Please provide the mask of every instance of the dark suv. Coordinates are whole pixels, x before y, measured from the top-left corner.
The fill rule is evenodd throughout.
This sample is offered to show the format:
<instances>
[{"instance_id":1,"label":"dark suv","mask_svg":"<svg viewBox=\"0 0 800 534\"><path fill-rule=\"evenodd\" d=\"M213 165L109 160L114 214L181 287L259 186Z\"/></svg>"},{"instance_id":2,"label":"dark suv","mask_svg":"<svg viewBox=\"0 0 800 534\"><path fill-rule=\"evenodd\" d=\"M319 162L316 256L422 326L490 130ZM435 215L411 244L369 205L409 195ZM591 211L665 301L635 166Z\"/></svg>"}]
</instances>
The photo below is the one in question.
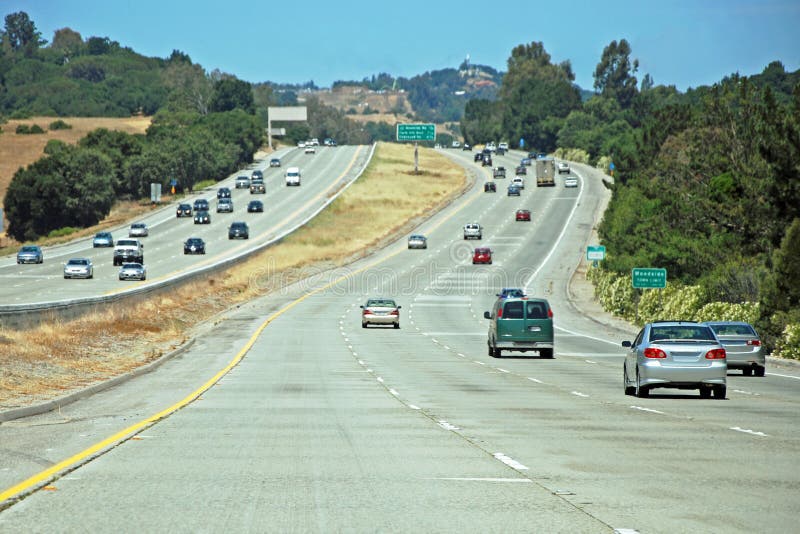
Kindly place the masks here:
<instances>
[{"instance_id":1,"label":"dark suv","mask_svg":"<svg viewBox=\"0 0 800 534\"><path fill-rule=\"evenodd\" d=\"M239 221L237 222L233 222L229 228L228 233L228 239L235 239L240 238L245 239L249 239L249 229L248 225L244 222Z\"/></svg>"},{"instance_id":2,"label":"dark suv","mask_svg":"<svg viewBox=\"0 0 800 534\"><path fill-rule=\"evenodd\" d=\"M227 198L231 198L231 190L227 187L222 187L218 189L217 193L217 197L218 199Z\"/></svg>"}]
</instances>

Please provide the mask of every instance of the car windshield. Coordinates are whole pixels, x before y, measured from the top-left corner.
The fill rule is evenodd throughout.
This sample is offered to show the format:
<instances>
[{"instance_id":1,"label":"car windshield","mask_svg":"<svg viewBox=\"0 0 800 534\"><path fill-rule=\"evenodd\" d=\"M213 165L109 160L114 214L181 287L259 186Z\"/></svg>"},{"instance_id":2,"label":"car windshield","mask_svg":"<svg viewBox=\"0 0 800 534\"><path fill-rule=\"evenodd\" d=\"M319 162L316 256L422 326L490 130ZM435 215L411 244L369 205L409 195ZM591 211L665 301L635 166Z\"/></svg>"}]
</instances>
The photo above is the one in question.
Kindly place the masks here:
<instances>
[{"instance_id":1,"label":"car windshield","mask_svg":"<svg viewBox=\"0 0 800 534\"><path fill-rule=\"evenodd\" d=\"M395 301L391 300L384 299L382 300L371 300L367 302L367 307L396 307Z\"/></svg>"},{"instance_id":2,"label":"car windshield","mask_svg":"<svg viewBox=\"0 0 800 534\"><path fill-rule=\"evenodd\" d=\"M20 250L23 252L36 252L38 251L37 247L33 246L25 246Z\"/></svg>"},{"instance_id":3,"label":"car windshield","mask_svg":"<svg viewBox=\"0 0 800 534\"><path fill-rule=\"evenodd\" d=\"M88 260L82 259L74 259L67 262L71 265L88 265Z\"/></svg>"},{"instance_id":4,"label":"car windshield","mask_svg":"<svg viewBox=\"0 0 800 534\"><path fill-rule=\"evenodd\" d=\"M123 270L124 269L137 269L141 267L141 265L136 263L126 263L122 265Z\"/></svg>"},{"instance_id":5,"label":"car windshield","mask_svg":"<svg viewBox=\"0 0 800 534\"><path fill-rule=\"evenodd\" d=\"M756 336L756 334L752 327L748 324L711 324L709 325L716 334L722 336L732 335L749 336Z\"/></svg>"},{"instance_id":6,"label":"car windshield","mask_svg":"<svg viewBox=\"0 0 800 534\"><path fill-rule=\"evenodd\" d=\"M709 327L702 325L666 325L664 326L655 326L651 328L650 337L650 341L669 342L685 341L708 342L714 342L716 340L712 331Z\"/></svg>"}]
</instances>

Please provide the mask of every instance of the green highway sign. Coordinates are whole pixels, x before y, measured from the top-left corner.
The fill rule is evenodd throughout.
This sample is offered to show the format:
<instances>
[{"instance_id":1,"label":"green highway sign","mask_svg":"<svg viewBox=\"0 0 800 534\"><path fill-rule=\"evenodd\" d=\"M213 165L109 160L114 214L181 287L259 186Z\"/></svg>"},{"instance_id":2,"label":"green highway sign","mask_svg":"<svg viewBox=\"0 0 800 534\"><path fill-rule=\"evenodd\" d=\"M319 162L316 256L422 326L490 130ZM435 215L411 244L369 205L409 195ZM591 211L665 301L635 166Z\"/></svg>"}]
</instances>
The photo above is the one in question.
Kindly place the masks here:
<instances>
[{"instance_id":1,"label":"green highway sign","mask_svg":"<svg viewBox=\"0 0 800 534\"><path fill-rule=\"evenodd\" d=\"M605 258L606 249L605 246L587 246L587 250L586 257L587 261L593 261L604 260Z\"/></svg>"},{"instance_id":2,"label":"green highway sign","mask_svg":"<svg viewBox=\"0 0 800 534\"><path fill-rule=\"evenodd\" d=\"M421 124L397 124L396 135L398 141L434 141L436 133L435 128L435 124L429 123L423 123Z\"/></svg>"},{"instance_id":3,"label":"green highway sign","mask_svg":"<svg viewBox=\"0 0 800 534\"><path fill-rule=\"evenodd\" d=\"M641 289L650 288L665 288L667 279L667 270L662 268L632 268L632 287Z\"/></svg>"}]
</instances>

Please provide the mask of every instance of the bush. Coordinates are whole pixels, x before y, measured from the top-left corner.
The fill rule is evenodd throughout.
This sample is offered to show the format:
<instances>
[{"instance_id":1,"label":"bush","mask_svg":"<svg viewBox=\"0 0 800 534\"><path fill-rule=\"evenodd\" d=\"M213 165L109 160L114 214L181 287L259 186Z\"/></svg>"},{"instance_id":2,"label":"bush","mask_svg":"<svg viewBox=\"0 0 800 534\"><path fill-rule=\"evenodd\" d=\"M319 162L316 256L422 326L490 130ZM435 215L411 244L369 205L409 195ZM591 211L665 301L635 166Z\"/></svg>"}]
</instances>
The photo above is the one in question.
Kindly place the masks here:
<instances>
[{"instance_id":1,"label":"bush","mask_svg":"<svg viewBox=\"0 0 800 534\"><path fill-rule=\"evenodd\" d=\"M53 230L49 232L48 237L53 238L65 236L73 234L79 230L78 228L70 227L64 227L59 229Z\"/></svg>"},{"instance_id":2,"label":"bush","mask_svg":"<svg viewBox=\"0 0 800 534\"><path fill-rule=\"evenodd\" d=\"M784 358L800 360L800 324L787 324L780 339L778 341L773 355Z\"/></svg>"},{"instance_id":3,"label":"bush","mask_svg":"<svg viewBox=\"0 0 800 534\"><path fill-rule=\"evenodd\" d=\"M16 133L25 135L30 134L42 134L46 131L40 127L40 126L36 124L30 125L21 124L16 127Z\"/></svg>"},{"instance_id":4,"label":"bush","mask_svg":"<svg viewBox=\"0 0 800 534\"><path fill-rule=\"evenodd\" d=\"M196 182L193 186L193 190L201 190L207 188L213 187L216 185L216 181L212 179L206 179L208 180L203 180Z\"/></svg>"},{"instance_id":5,"label":"bush","mask_svg":"<svg viewBox=\"0 0 800 534\"><path fill-rule=\"evenodd\" d=\"M72 126L64 121L60 119L56 120L49 124L49 129L52 130L61 130L72 129Z\"/></svg>"},{"instance_id":6,"label":"bush","mask_svg":"<svg viewBox=\"0 0 800 534\"><path fill-rule=\"evenodd\" d=\"M601 156L598 160L596 164L596 168L607 174L609 173L609 166L612 161L611 157L607 156Z\"/></svg>"},{"instance_id":7,"label":"bush","mask_svg":"<svg viewBox=\"0 0 800 534\"><path fill-rule=\"evenodd\" d=\"M590 158L589 153L582 149L570 148L557 148L554 154L556 158L579 163L589 164Z\"/></svg>"}]
</instances>

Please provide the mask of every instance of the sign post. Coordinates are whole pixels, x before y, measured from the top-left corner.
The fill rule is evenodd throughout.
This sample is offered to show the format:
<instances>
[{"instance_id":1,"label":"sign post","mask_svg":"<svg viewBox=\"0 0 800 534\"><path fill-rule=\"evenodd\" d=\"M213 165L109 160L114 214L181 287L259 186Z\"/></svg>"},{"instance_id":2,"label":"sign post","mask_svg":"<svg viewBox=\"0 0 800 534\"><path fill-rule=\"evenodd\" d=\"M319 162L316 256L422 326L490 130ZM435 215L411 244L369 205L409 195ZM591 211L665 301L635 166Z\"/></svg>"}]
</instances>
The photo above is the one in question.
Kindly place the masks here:
<instances>
[{"instance_id":1,"label":"sign post","mask_svg":"<svg viewBox=\"0 0 800 534\"><path fill-rule=\"evenodd\" d=\"M589 245L591 246L587 246L586 259L593 262L593 267L598 267L598 261L601 261L605 259L605 254L606 250L605 246L593 246Z\"/></svg>"},{"instance_id":2,"label":"sign post","mask_svg":"<svg viewBox=\"0 0 800 534\"><path fill-rule=\"evenodd\" d=\"M396 131L396 138L398 142L405 141L412 141L415 143L414 154L414 173L418 175L418 141L435 141L436 133L435 124L431 123L415 123L413 124L397 124Z\"/></svg>"}]
</instances>

